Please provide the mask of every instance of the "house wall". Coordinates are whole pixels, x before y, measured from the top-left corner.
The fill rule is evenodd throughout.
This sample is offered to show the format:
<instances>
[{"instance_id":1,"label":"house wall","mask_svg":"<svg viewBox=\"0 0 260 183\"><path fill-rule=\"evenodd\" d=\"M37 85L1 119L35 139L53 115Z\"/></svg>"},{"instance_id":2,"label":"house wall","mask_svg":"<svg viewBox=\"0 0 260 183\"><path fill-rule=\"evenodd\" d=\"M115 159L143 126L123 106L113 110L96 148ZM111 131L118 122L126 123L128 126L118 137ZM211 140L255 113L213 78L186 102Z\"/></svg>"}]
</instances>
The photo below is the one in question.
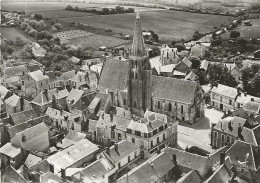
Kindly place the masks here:
<instances>
[{"instance_id":1,"label":"house wall","mask_svg":"<svg viewBox=\"0 0 260 183\"><path fill-rule=\"evenodd\" d=\"M236 139L237 138L229 134L224 133L216 129L212 128L211 139L211 146L214 148L219 148L225 146L231 146L235 141Z\"/></svg>"},{"instance_id":2,"label":"house wall","mask_svg":"<svg viewBox=\"0 0 260 183\"><path fill-rule=\"evenodd\" d=\"M7 114L18 113L16 112L21 112L21 110L20 99L17 106L12 106L7 104L5 105L6 111ZM31 109L32 107L28 101L26 100L24 100L24 105L23 109L24 111L27 110Z\"/></svg>"},{"instance_id":3,"label":"house wall","mask_svg":"<svg viewBox=\"0 0 260 183\"><path fill-rule=\"evenodd\" d=\"M235 103L234 98L228 97L221 95L214 93L216 92L211 92L210 95L211 100L211 104L214 108L225 111L232 110L234 110L234 107ZM222 107L223 105L223 109Z\"/></svg>"}]
</instances>

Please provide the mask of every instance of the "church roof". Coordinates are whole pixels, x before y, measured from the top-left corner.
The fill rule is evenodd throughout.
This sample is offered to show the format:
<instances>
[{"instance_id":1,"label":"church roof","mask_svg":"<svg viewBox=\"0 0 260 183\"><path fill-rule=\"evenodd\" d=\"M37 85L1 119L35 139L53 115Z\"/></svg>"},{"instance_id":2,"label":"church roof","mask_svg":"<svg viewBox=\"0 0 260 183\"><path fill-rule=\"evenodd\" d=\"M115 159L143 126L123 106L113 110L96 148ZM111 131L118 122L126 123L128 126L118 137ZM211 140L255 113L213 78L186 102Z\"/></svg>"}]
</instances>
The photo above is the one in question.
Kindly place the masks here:
<instances>
[{"instance_id":1,"label":"church roof","mask_svg":"<svg viewBox=\"0 0 260 183\"><path fill-rule=\"evenodd\" d=\"M168 99L174 101L190 104L193 98L197 87L197 83L194 81L183 80L174 78L157 76L152 76L152 87L153 97L158 98L164 99Z\"/></svg>"},{"instance_id":2,"label":"church roof","mask_svg":"<svg viewBox=\"0 0 260 183\"><path fill-rule=\"evenodd\" d=\"M106 61L102 70L101 75L99 81L99 87L101 87L116 90L123 90L127 88L127 84L129 67L129 63L125 61L113 60L109 60L107 61Z\"/></svg>"}]
</instances>

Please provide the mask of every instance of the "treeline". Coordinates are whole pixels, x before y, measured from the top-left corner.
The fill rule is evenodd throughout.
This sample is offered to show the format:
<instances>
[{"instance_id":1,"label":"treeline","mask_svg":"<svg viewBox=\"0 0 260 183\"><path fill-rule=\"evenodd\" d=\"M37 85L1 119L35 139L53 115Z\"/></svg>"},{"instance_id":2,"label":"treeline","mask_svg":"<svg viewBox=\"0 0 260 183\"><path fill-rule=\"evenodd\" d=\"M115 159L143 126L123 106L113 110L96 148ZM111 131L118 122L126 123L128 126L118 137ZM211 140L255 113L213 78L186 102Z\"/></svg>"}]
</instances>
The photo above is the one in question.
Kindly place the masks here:
<instances>
[{"instance_id":1,"label":"treeline","mask_svg":"<svg viewBox=\"0 0 260 183\"><path fill-rule=\"evenodd\" d=\"M69 5L64 9L70 11L84 12L89 13L93 13L101 15L117 14L130 13L134 13L134 8L129 8L125 9L125 8L120 6L116 6L116 7L111 9L107 8L102 8L101 10L93 9L80 8L77 6L73 8L71 5Z\"/></svg>"}]
</instances>

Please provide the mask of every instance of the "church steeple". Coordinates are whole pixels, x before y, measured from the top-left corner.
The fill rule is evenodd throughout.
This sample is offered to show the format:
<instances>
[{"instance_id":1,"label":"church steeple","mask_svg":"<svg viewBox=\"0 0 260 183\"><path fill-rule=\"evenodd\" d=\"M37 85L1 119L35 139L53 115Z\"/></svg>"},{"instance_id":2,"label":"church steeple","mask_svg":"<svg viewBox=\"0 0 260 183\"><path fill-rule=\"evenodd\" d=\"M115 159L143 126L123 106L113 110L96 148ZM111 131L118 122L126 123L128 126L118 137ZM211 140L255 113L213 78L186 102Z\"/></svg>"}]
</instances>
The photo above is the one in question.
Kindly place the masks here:
<instances>
[{"instance_id":1,"label":"church steeple","mask_svg":"<svg viewBox=\"0 0 260 183\"><path fill-rule=\"evenodd\" d=\"M136 56L141 57L146 56L146 52L144 44L144 40L143 37L141 24L140 19L140 15L139 10L137 10L135 26L134 30L134 34L132 48L132 56Z\"/></svg>"}]
</instances>

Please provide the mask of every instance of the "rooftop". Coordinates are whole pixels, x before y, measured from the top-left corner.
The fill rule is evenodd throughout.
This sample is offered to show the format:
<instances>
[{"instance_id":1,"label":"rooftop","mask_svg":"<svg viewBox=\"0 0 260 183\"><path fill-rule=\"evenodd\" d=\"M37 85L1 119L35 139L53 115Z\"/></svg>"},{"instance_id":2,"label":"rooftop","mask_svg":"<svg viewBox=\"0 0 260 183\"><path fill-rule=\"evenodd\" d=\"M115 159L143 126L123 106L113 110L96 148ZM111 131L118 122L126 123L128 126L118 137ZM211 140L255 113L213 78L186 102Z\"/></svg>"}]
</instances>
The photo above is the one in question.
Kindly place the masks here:
<instances>
[{"instance_id":1,"label":"rooftop","mask_svg":"<svg viewBox=\"0 0 260 183\"><path fill-rule=\"evenodd\" d=\"M38 71L29 72L28 75L32 77L35 81L41 81L46 79L50 79L49 78L47 75L43 75L43 72L40 70L36 70Z\"/></svg>"},{"instance_id":2,"label":"rooftop","mask_svg":"<svg viewBox=\"0 0 260 183\"><path fill-rule=\"evenodd\" d=\"M13 145L9 142L7 143L3 146L0 148L0 153L4 154L5 155L11 157L9 158L14 158L21 153L21 149L18 147Z\"/></svg>"}]
</instances>

